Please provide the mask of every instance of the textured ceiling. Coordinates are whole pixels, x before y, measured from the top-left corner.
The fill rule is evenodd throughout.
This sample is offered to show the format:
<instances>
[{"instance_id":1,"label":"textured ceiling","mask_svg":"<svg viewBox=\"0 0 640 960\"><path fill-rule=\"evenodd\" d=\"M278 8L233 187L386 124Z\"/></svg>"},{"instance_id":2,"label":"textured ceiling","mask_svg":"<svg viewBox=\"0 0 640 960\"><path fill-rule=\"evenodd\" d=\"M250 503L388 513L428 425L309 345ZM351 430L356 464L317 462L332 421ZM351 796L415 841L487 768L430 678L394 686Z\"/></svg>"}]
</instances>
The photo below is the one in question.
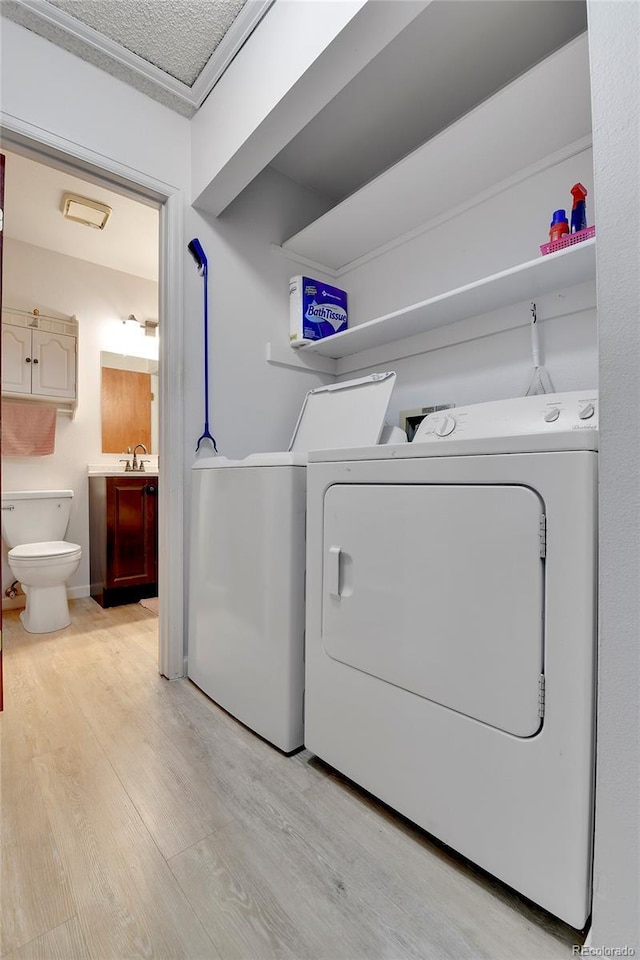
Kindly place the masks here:
<instances>
[{"instance_id":1,"label":"textured ceiling","mask_svg":"<svg viewBox=\"0 0 640 960\"><path fill-rule=\"evenodd\" d=\"M220 77L269 9L274 0L0 0L0 14L34 32L187 117L192 117Z\"/></svg>"},{"instance_id":2,"label":"textured ceiling","mask_svg":"<svg viewBox=\"0 0 640 960\"><path fill-rule=\"evenodd\" d=\"M247 0L129 0L49 0L52 4L116 42L185 84L192 86Z\"/></svg>"}]
</instances>

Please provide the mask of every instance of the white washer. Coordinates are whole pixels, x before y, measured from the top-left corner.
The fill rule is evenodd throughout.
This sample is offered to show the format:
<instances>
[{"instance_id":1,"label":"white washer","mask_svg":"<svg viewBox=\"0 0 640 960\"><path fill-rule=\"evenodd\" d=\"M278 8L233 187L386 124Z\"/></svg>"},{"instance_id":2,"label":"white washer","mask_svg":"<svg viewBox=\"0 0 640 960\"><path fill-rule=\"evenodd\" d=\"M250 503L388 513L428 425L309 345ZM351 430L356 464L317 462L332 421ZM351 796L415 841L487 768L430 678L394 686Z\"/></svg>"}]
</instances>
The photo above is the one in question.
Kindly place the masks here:
<instances>
[{"instance_id":1,"label":"white washer","mask_svg":"<svg viewBox=\"0 0 640 960\"><path fill-rule=\"evenodd\" d=\"M583 927L590 911L593 792L597 542L597 393L586 391L500 401L440 412L425 418L411 444L310 454L308 475L306 684L305 745L313 752L398 811L512 887L577 928Z\"/></svg>"},{"instance_id":2,"label":"white washer","mask_svg":"<svg viewBox=\"0 0 640 960\"><path fill-rule=\"evenodd\" d=\"M209 696L245 724L286 753L303 745L305 534L307 452L313 448L377 444L382 434L386 411L395 380L395 373L383 373L310 391L306 396L288 452L257 454L238 462L221 457L198 460L193 467L189 621L188 676Z\"/></svg>"}]
</instances>

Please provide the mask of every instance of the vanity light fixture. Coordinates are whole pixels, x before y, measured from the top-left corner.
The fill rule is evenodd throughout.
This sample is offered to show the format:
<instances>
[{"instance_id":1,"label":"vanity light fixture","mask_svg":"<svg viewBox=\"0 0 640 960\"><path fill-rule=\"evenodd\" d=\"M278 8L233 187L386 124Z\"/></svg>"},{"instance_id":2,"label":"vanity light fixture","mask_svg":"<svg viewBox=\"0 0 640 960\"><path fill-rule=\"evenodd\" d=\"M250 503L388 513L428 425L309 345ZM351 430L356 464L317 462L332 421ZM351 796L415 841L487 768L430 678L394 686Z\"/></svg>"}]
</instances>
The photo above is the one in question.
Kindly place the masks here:
<instances>
[{"instance_id":1,"label":"vanity light fixture","mask_svg":"<svg viewBox=\"0 0 640 960\"><path fill-rule=\"evenodd\" d=\"M127 318L122 320L123 325L130 321L136 323L144 332L145 336L149 336L156 337L156 330L158 326L158 320L148 319L140 322L134 314L130 314Z\"/></svg>"},{"instance_id":2,"label":"vanity light fixture","mask_svg":"<svg viewBox=\"0 0 640 960\"><path fill-rule=\"evenodd\" d=\"M99 230L104 229L113 209L105 204L94 200L69 193L63 193L62 209L63 215L66 219L86 225Z\"/></svg>"}]
</instances>

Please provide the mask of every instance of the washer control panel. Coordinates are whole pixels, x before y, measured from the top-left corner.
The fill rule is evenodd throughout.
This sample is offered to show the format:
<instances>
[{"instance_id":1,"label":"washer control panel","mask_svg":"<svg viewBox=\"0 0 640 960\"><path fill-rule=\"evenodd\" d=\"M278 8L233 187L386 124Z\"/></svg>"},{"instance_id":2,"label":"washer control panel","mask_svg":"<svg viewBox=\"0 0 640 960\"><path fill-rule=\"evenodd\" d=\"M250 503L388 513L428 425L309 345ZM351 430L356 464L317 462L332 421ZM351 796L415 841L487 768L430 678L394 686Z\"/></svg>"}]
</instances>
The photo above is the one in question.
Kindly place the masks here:
<instances>
[{"instance_id":1,"label":"washer control panel","mask_svg":"<svg viewBox=\"0 0 640 960\"><path fill-rule=\"evenodd\" d=\"M598 430L598 390L587 390L531 396L512 399L493 401L455 408L455 413L449 410L438 411L425 417L418 427L412 443L439 442L449 439L476 439L490 437L522 436L576 430Z\"/></svg>"}]
</instances>

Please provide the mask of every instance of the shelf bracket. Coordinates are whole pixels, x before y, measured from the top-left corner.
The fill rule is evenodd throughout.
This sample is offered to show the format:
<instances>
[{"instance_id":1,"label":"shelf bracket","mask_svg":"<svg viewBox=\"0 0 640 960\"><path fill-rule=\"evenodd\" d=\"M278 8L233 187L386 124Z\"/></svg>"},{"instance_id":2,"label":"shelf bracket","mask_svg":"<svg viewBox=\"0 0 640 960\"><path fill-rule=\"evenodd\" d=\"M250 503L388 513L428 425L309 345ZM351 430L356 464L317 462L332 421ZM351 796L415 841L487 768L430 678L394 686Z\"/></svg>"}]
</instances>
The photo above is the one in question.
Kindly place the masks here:
<instances>
[{"instance_id":1,"label":"shelf bracket","mask_svg":"<svg viewBox=\"0 0 640 960\"><path fill-rule=\"evenodd\" d=\"M336 359L310 354L304 354L293 348L287 346L283 348L269 342L266 345L265 360L271 364L314 373L330 374L334 379L337 375L337 363Z\"/></svg>"}]
</instances>

